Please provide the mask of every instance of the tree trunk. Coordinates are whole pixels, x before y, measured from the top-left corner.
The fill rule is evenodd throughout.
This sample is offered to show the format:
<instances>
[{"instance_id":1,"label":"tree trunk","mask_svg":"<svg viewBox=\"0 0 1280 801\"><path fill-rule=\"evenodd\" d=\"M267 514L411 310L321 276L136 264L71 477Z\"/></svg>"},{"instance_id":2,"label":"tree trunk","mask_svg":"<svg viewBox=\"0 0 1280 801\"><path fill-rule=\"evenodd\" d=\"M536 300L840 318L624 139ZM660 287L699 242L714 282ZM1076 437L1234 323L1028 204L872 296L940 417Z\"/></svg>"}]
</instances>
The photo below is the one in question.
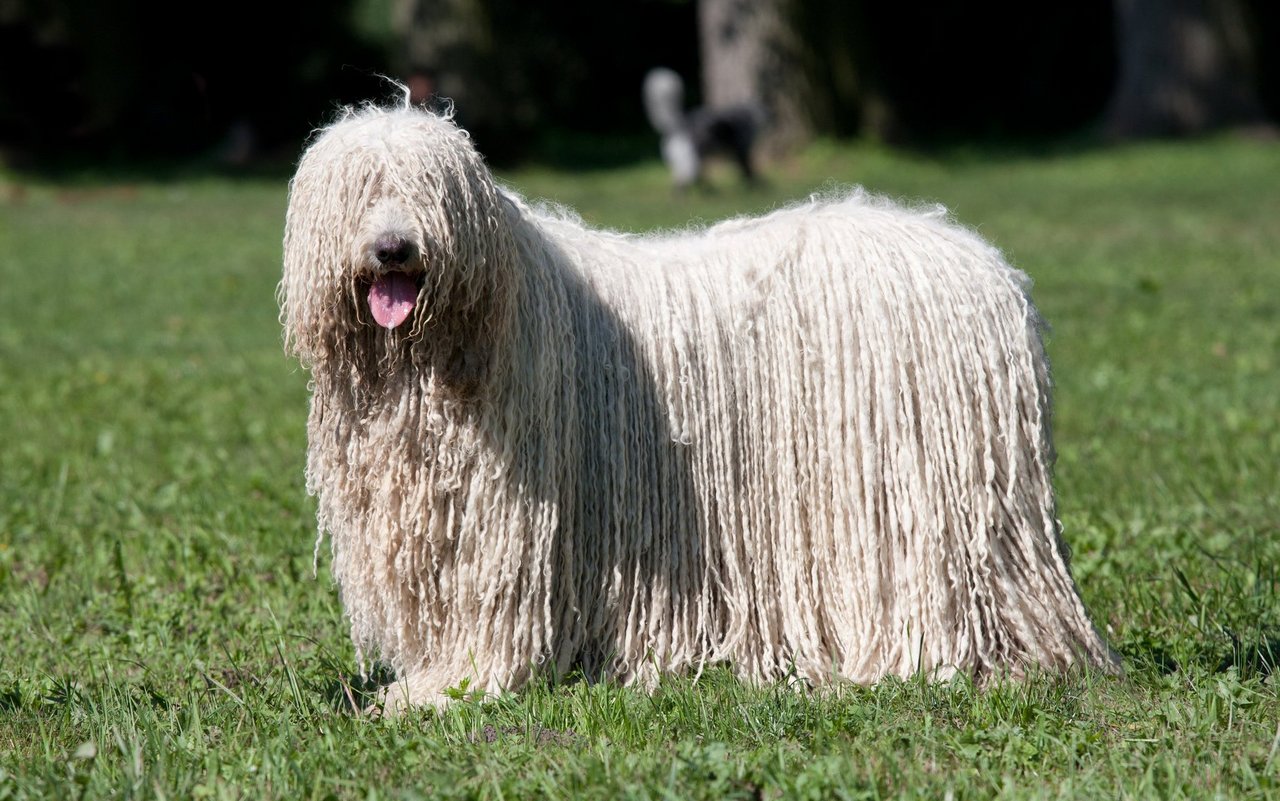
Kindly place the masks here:
<instances>
[{"instance_id":1,"label":"tree trunk","mask_svg":"<svg viewBox=\"0 0 1280 801\"><path fill-rule=\"evenodd\" d=\"M481 78L492 38L482 1L478 0L397 0L394 10L394 24L403 44L401 61L397 66L415 92L452 99L472 115L487 118L493 114L496 103ZM413 81L425 81L416 87ZM423 101L427 97L414 97Z\"/></svg>"},{"instance_id":2,"label":"tree trunk","mask_svg":"<svg viewBox=\"0 0 1280 801\"><path fill-rule=\"evenodd\" d=\"M466 128L488 160L503 163L522 156L538 118L537 97L529 91L527 76L533 63L531 52L520 40L521 30L502 16L504 5L490 0L395 0L394 24L402 45L397 69L409 88L412 102L452 103L455 121Z\"/></svg>"},{"instance_id":3,"label":"tree trunk","mask_svg":"<svg viewBox=\"0 0 1280 801\"><path fill-rule=\"evenodd\" d=\"M1250 40L1239 0L1117 0L1119 79L1104 121L1104 133L1111 138L1126 139L1159 136L1188 136L1226 127L1266 127L1266 117L1255 90Z\"/></svg>"},{"instance_id":4,"label":"tree trunk","mask_svg":"<svg viewBox=\"0 0 1280 801\"><path fill-rule=\"evenodd\" d=\"M713 108L744 104L756 105L763 111L766 120L760 143L766 150L775 154L803 143L812 135L811 121L805 111L808 91L800 43L792 23L790 0L699 0L698 17L702 62L703 105Z\"/></svg>"},{"instance_id":5,"label":"tree trunk","mask_svg":"<svg viewBox=\"0 0 1280 801\"><path fill-rule=\"evenodd\" d=\"M882 89L882 43L871 13L875 0L804 0L796 5L796 31L805 44L808 116L815 130L840 136L860 135L882 142L898 142L903 132L898 122L896 110Z\"/></svg>"}]
</instances>

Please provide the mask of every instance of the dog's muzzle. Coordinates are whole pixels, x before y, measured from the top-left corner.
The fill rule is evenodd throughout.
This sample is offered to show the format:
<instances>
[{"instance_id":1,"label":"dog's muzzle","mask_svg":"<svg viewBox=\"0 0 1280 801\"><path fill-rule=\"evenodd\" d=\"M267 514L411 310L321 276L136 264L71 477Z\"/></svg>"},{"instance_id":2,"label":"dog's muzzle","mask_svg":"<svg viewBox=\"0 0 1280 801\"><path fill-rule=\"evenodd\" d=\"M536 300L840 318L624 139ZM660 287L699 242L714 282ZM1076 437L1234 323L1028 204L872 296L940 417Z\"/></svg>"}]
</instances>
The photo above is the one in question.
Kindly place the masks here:
<instances>
[{"instance_id":1,"label":"dog's muzzle","mask_svg":"<svg viewBox=\"0 0 1280 801\"><path fill-rule=\"evenodd\" d=\"M374 243L374 254L379 263L387 267L402 266L416 255L416 247L411 241L401 236L390 235L381 237Z\"/></svg>"},{"instance_id":2,"label":"dog's muzzle","mask_svg":"<svg viewBox=\"0 0 1280 801\"><path fill-rule=\"evenodd\" d=\"M378 324L388 329L394 329L409 317L416 303L419 290L416 279L401 268L418 254L414 244L406 238L398 236L383 236L374 243L373 252L376 259L385 270L375 277L369 287L367 300L370 311Z\"/></svg>"}]
</instances>

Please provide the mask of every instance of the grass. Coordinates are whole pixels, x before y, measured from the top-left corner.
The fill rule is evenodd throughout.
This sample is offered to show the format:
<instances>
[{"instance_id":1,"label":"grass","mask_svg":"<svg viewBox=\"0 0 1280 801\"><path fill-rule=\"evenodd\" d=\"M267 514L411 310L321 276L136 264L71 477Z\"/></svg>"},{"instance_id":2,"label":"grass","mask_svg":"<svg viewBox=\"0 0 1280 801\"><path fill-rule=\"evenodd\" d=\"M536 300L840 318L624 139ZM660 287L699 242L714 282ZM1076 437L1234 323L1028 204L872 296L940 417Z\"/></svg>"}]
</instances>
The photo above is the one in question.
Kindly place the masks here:
<instances>
[{"instance_id":1,"label":"grass","mask_svg":"<svg viewBox=\"0 0 1280 801\"><path fill-rule=\"evenodd\" d=\"M1036 280L1034 295L1053 327L1061 512L1084 599L1126 662L1125 678L1046 677L979 693L966 683L891 682L817 695L786 686L745 688L722 671L666 681L652 697L607 685L565 684L393 720L373 720L346 712L360 681L323 550L313 577L314 509L302 486L306 376L282 356L274 299L285 196L283 181L35 182L0 178L0 762L0 800L38 798L1206 798L1277 798L1280 780L1280 428L1280 151L1265 144L1228 140L1028 155L960 151L932 159L863 146L820 145L770 169L770 187L744 194L722 173L719 192L673 199L657 163L575 174L533 168L504 177L526 192L577 207L591 222L637 230L763 209L846 183L946 206L998 244Z\"/></svg>"}]
</instances>

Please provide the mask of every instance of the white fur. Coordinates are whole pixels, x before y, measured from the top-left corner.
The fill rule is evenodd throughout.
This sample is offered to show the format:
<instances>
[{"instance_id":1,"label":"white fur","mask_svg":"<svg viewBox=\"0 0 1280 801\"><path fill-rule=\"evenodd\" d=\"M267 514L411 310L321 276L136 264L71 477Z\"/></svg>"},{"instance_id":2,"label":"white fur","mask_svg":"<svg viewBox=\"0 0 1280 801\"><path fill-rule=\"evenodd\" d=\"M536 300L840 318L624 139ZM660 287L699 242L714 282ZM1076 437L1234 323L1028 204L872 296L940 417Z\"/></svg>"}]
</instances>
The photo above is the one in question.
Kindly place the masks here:
<instances>
[{"instance_id":1,"label":"white fur","mask_svg":"<svg viewBox=\"0 0 1280 801\"><path fill-rule=\"evenodd\" d=\"M917 212L856 192L695 231L639 236L592 230L570 215L539 209L497 186L468 139L451 121L416 109L349 111L310 144L291 185L280 299L288 346L313 372L307 475L356 643L387 661L399 676L392 703L440 703L442 690L465 679L484 691L518 689L539 669L633 682L724 660L751 682L796 675L815 684L837 678L871 683L888 674L1016 676L1031 665L1115 667L1075 591L1054 513L1048 370L1026 280L992 247L936 211ZM361 293L381 267L370 255L373 240L389 231L411 237L423 286L411 319L390 332L373 324Z\"/></svg>"}]
</instances>

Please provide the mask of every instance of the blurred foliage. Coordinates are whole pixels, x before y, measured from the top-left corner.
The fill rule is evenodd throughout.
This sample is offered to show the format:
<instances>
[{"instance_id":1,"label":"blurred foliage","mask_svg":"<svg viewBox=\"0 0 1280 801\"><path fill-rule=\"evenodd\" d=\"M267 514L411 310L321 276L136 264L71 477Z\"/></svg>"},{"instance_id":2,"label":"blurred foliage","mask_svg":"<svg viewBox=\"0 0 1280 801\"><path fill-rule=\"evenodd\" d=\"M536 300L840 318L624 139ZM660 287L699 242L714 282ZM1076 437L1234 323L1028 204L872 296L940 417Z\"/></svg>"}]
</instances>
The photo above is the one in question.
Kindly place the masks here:
<instances>
[{"instance_id":1,"label":"blurred foliage","mask_svg":"<svg viewBox=\"0 0 1280 801\"><path fill-rule=\"evenodd\" d=\"M798 3L798 26L811 48L817 128L844 135L867 133L893 141L923 141L951 138L1039 136L1073 131L1089 124L1103 109L1117 70L1111 0L1078 0L1069 3L965 2L961 0L923 0L889 4L872 0L813 0Z\"/></svg>"},{"instance_id":2,"label":"blurred foliage","mask_svg":"<svg viewBox=\"0 0 1280 801\"><path fill-rule=\"evenodd\" d=\"M415 0L281 0L266 11L246 0L185 6L148 0L0 0L0 158L14 167L203 158L213 164L291 163L303 138L339 104L387 96L391 91L381 74L404 79L410 66L402 23L395 22ZM890 142L914 144L1055 137L1087 131L1102 112L1117 76L1113 0L1042 3L911 0L893 4L862 0L778 0L789 6L806 56L807 108L820 135L870 135ZM685 76L689 105L700 102L697 0L564 0L552 9L518 0L473 0L485 34L466 62L497 113L459 106L458 118L472 129L483 151L498 165L528 159L568 136L623 137L618 160L634 151L635 138L651 136L640 107L639 89L646 70L664 64ZM1268 46L1280 31L1280 6L1267 0L1242 0L1254 40L1259 91L1273 114L1280 108L1280 49Z\"/></svg>"},{"instance_id":3,"label":"blurred foliage","mask_svg":"<svg viewBox=\"0 0 1280 801\"><path fill-rule=\"evenodd\" d=\"M541 151L546 138L554 138L564 131L598 136L650 131L641 107L641 87L646 71L661 64L684 75L690 102L698 102L698 34L695 0L560 0L551 11L542 4L516 0L401 0L403 5L416 7L420 27L393 56L392 63L405 72L412 70L443 76L443 90L465 88L455 109L458 121L471 132L481 150L494 162L506 165ZM437 14L451 11L464 19L433 32L429 22Z\"/></svg>"},{"instance_id":4,"label":"blurred foliage","mask_svg":"<svg viewBox=\"0 0 1280 801\"><path fill-rule=\"evenodd\" d=\"M357 38L350 0L281 0L266 14L258 3L240 0L201 4L178 4L146 0L17 0L4 5L0 21L0 139L14 161L74 153L87 159L150 159L207 152L237 162L237 150L259 153L299 140L339 100L366 96L378 79L369 74L383 65L383 51Z\"/></svg>"}]
</instances>

